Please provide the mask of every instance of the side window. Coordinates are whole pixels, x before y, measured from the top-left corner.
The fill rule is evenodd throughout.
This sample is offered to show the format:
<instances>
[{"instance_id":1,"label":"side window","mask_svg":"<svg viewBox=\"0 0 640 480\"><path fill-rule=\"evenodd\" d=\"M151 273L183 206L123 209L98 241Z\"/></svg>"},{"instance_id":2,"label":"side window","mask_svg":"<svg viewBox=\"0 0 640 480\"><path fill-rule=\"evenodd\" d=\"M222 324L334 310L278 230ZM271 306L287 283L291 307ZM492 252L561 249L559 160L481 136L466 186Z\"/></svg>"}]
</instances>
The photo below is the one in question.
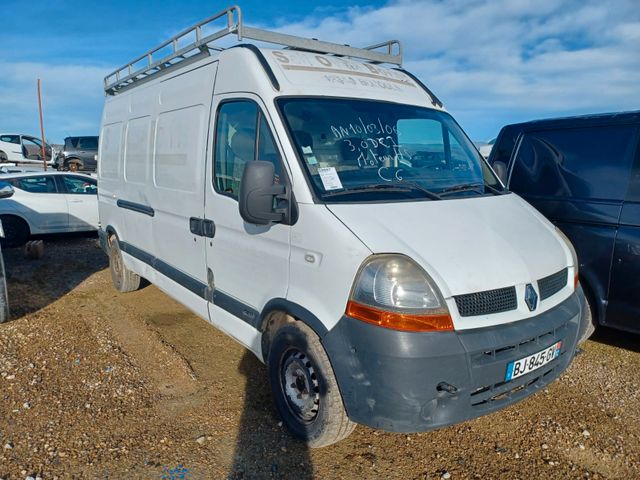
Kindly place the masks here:
<instances>
[{"instance_id":1,"label":"side window","mask_svg":"<svg viewBox=\"0 0 640 480\"><path fill-rule=\"evenodd\" d=\"M23 155L25 158L36 159L42 159L42 151L41 142L35 138L29 137L22 137L22 145Z\"/></svg>"},{"instance_id":2,"label":"side window","mask_svg":"<svg viewBox=\"0 0 640 480\"><path fill-rule=\"evenodd\" d=\"M4 136L0 136L0 141L5 142L16 144L20 144L19 136L15 135L2 135Z\"/></svg>"},{"instance_id":3,"label":"side window","mask_svg":"<svg viewBox=\"0 0 640 480\"><path fill-rule=\"evenodd\" d=\"M27 192L34 193L57 193L57 190L54 178L51 176L34 176L30 177L18 178L11 182L14 186Z\"/></svg>"},{"instance_id":4,"label":"side window","mask_svg":"<svg viewBox=\"0 0 640 480\"><path fill-rule=\"evenodd\" d=\"M62 178L65 189L67 193L72 194L95 195L97 194L97 183L94 179L88 178L84 178L72 176L66 176L65 174Z\"/></svg>"},{"instance_id":5,"label":"side window","mask_svg":"<svg viewBox=\"0 0 640 480\"><path fill-rule=\"evenodd\" d=\"M622 200L627 188L627 181L635 145L635 126L604 126L531 132L523 135L511 175L510 186L515 192L533 195L550 195L561 197Z\"/></svg>"},{"instance_id":6,"label":"side window","mask_svg":"<svg viewBox=\"0 0 640 480\"><path fill-rule=\"evenodd\" d=\"M78 148L83 149L94 150L98 148L98 141L97 137L80 137L79 141L78 142Z\"/></svg>"},{"instance_id":7,"label":"side window","mask_svg":"<svg viewBox=\"0 0 640 480\"><path fill-rule=\"evenodd\" d=\"M214 174L214 186L217 191L228 195L234 198L238 198L240 182L246 163L255 160L273 161L275 168L275 180L280 182L281 170L280 156L274 142L273 137L266 121L255 103L247 100L224 102L219 108L216 123Z\"/></svg>"}]
</instances>

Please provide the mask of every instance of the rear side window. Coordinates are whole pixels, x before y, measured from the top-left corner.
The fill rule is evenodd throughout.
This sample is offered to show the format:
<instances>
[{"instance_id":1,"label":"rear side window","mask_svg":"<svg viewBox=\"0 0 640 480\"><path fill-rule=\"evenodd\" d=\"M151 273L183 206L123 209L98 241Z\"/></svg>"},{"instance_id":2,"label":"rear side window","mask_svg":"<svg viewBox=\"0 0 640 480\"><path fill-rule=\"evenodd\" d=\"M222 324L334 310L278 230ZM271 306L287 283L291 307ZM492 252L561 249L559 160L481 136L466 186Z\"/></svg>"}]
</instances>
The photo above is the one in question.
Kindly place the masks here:
<instances>
[{"instance_id":1,"label":"rear side window","mask_svg":"<svg viewBox=\"0 0 640 480\"><path fill-rule=\"evenodd\" d=\"M9 182L18 188L31 193L57 193L56 183L52 176L34 176L32 177L18 178L9 180Z\"/></svg>"},{"instance_id":2,"label":"rear side window","mask_svg":"<svg viewBox=\"0 0 640 480\"><path fill-rule=\"evenodd\" d=\"M275 182L279 183L282 170L280 156L267 122L263 114L254 102L246 100L223 103L220 107L217 115L214 172L214 184L216 191L238 199L240 183L245 166L249 161L258 160L268 161L274 164L275 170Z\"/></svg>"},{"instance_id":3,"label":"rear side window","mask_svg":"<svg viewBox=\"0 0 640 480\"><path fill-rule=\"evenodd\" d=\"M80 137L78 141L78 148L82 149L95 150L98 148L98 137Z\"/></svg>"},{"instance_id":4,"label":"rear side window","mask_svg":"<svg viewBox=\"0 0 640 480\"><path fill-rule=\"evenodd\" d=\"M523 135L514 164L510 180L510 188L515 192L533 196L549 196L614 200L622 200L627 190L629 175L634 152L636 127L623 125L529 132Z\"/></svg>"},{"instance_id":5,"label":"rear side window","mask_svg":"<svg viewBox=\"0 0 640 480\"><path fill-rule=\"evenodd\" d=\"M0 136L0 141L9 143L20 144L19 136L15 135L2 135L4 136Z\"/></svg>"}]
</instances>

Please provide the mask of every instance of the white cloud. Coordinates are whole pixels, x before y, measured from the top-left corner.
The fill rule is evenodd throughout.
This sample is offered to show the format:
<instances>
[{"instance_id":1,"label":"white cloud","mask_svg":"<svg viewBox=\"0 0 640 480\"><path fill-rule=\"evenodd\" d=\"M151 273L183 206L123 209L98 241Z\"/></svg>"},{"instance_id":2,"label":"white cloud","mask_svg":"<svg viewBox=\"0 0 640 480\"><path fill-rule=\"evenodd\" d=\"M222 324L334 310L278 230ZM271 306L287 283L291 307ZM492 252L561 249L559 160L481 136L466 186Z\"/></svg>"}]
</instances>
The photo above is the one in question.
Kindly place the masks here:
<instances>
[{"instance_id":1,"label":"white cloud","mask_svg":"<svg viewBox=\"0 0 640 480\"><path fill-rule=\"evenodd\" d=\"M0 131L5 132L30 133L39 136L40 131L37 98L37 78L41 79L42 98L46 138L54 142L61 142L64 136L76 134L97 134L98 130L103 100L102 80L108 69L96 66L74 65L54 65L43 63L21 62L0 62L0 113Z\"/></svg>"},{"instance_id":2,"label":"white cloud","mask_svg":"<svg viewBox=\"0 0 640 480\"><path fill-rule=\"evenodd\" d=\"M421 78L444 102L475 138L492 137L503 124L513 121L567 114L640 109L640 91L637 87L640 58L637 47L640 36L640 10L636 0L617 0L614 5L597 1L560 1L495 0L490 2L468 1L413 1L401 0L377 9L352 8L341 14L320 18L313 15L296 23L278 25L282 31L359 46L375 43L386 38L398 38L404 43L405 67Z\"/></svg>"},{"instance_id":3,"label":"white cloud","mask_svg":"<svg viewBox=\"0 0 640 480\"><path fill-rule=\"evenodd\" d=\"M494 135L502 125L515 121L569 114L640 109L640 90L637 86L640 69L640 11L637 0L618 0L611 2L596 0L447 0L397 0L380 7L354 7L341 10L321 8L300 21L287 22L285 18L264 27L272 29L274 24L283 32L359 46L369 45L390 38L401 39L405 49L405 67L421 78L442 100L474 138L487 138ZM66 135L97 133L103 101L102 78L111 68L77 64L57 65L0 62L0 130L16 130L37 133L36 77L42 77L46 128L52 139L59 141Z\"/></svg>"}]
</instances>

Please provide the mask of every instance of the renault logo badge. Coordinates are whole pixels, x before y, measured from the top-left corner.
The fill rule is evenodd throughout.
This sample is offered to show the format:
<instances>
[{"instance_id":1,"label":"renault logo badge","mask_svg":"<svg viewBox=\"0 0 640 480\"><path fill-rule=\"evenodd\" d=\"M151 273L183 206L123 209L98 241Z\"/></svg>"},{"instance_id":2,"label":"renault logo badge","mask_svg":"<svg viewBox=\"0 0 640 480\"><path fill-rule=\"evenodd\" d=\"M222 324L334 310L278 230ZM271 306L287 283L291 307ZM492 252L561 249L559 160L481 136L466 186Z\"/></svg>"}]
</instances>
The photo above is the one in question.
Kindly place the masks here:
<instances>
[{"instance_id":1,"label":"renault logo badge","mask_svg":"<svg viewBox=\"0 0 640 480\"><path fill-rule=\"evenodd\" d=\"M536 309L538 300L538 296L535 290L531 284L527 284L525 288L525 301L530 311L534 311Z\"/></svg>"}]
</instances>

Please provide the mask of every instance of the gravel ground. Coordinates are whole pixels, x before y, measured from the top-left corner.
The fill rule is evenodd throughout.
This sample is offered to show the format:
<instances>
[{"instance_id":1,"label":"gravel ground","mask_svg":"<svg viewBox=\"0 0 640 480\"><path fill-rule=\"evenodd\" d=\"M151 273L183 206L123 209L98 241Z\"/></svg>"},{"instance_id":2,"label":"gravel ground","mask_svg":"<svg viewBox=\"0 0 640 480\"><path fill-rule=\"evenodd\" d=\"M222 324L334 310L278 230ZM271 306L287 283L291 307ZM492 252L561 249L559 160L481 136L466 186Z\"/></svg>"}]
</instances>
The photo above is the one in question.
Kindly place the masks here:
<instances>
[{"instance_id":1,"label":"gravel ground","mask_svg":"<svg viewBox=\"0 0 640 480\"><path fill-rule=\"evenodd\" d=\"M285 431L272 405L264 366L246 350L152 286L130 294L120 295L112 289L105 255L98 248L96 238L47 239L43 260L26 260L18 249L4 251L13 321L0 325L0 479L133 478L247 479L260 478L400 478L404 479L475 478L546 478L640 478L640 337L604 330L586 344L567 372L547 389L510 408L491 415L434 432L409 435L391 434L360 427L345 442L310 452Z\"/></svg>"}]
</instances>

